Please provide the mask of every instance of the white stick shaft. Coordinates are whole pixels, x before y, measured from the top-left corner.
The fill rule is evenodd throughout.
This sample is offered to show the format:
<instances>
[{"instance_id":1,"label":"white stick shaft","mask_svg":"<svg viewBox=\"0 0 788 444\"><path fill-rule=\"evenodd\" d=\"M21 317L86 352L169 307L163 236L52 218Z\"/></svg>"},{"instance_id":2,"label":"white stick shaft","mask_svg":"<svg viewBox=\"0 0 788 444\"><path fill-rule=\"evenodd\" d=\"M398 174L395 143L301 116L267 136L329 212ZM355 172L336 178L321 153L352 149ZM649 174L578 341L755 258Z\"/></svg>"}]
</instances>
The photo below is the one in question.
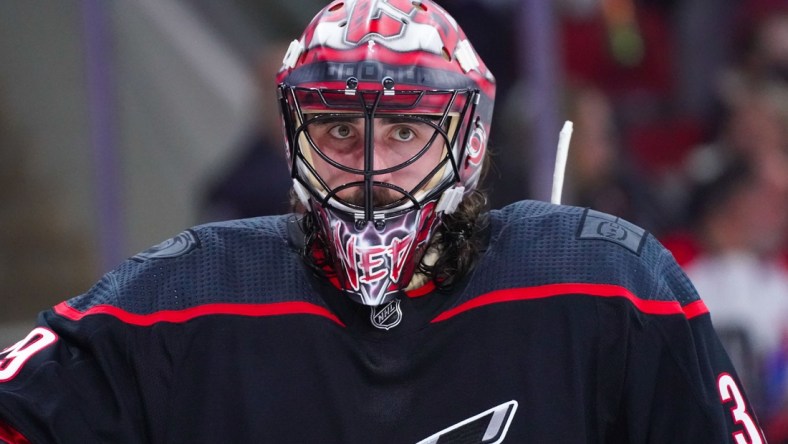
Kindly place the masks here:
<instances>
[{"instance_id":1,"label":"white stick shaft","mask_svg":"<svg viewBox=\"0 0 788 444\"><path fill-rule=\"evenodd\" d=\"M567 120L559 134L559 138L556 156L555 166L553 178L551 202L555 204L560 204L564 179L570 141L573 129L573 123Z\"/></svg>"}]
</instances>

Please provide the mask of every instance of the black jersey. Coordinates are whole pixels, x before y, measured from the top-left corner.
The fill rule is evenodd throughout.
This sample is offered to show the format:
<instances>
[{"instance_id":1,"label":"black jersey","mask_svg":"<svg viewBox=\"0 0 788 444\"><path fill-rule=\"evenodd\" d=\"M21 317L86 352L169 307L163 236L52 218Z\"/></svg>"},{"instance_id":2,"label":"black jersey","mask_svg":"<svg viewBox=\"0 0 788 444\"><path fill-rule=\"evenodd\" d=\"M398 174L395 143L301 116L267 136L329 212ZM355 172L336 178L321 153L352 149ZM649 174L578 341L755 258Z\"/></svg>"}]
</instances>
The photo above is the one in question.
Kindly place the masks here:
<instances>
[{"instance_id":1,"label":"black jersey","mask_svg":"<svg viewBox=\"0 0 788 444\"><path fill-rule=\"evenodd\" d=\"M87 292L40 314L38 326L29 336L0 354L0 436L37 443L498 443L685 443L762 442L761 433L735 372L712 327L707 309L672 257L650 234L620 219L594 211L530 201L512 205L490 214L489 242L470 275L448 292L423 290L402 296L375 310L352 302L329 283L316 279L288 238L288 216L268 217L199 226L126 261Z\"/></svg>"}]
</instances>

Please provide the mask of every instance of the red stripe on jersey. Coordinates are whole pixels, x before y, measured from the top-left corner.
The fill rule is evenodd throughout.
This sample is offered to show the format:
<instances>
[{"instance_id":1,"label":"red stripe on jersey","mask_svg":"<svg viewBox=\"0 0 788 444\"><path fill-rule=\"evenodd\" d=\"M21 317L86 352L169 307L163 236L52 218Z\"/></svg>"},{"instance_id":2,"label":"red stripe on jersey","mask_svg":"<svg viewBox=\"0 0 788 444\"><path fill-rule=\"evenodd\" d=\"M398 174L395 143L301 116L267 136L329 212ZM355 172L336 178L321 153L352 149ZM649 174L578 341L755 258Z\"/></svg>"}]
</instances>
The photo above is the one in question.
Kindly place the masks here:
<instances>
[{"instance_id":1,"label":"red stripe on jersey","mask_svg":"<svg viewBox=\"0 0 788 444\"><path fill-rule=\"evenodd\" d=\"M77 310L70 306L65 301L54 307L54 311L58 314L69 319L77 321L86 316L100 314L112 316L128 324L143 326L149 326L160 322L183 323L198 317L210 315L231 315L257 317L299 314L307 314L321 316L329 319L343 327L346 327L334 314L322 307L307 302L285 302L265 304L233 304L225 303L209 304L178 310L164 310L148 314L137 314L128 312L117 307L106 305L97 305L83 312Z\"/></svg>"},{"instance_id":2,"label":"red stripe on jersey","mask_svg":"<svg viewBox=\"0 0 788 444\"><path fill-rule=\"evenodd\" d=\"M412 298L421 297L426 295L430 293L436 288L434 283L431 279L421 286L416 288L412 290L406 290L405 293L408 297Z\"/></svg>"},{"instance_id":3,"label":"red stripe on jersey","mask_svg":"<svg viewBox=\"0 0 788 444\"><path fill-rule=\"evenodd\" d=\"M699 316L710 312L709 311L703 300L699 300L682 307L684 313L687 319L691 319L697 316Z\"/></svg>"},{"instance_id":4,"label":"red stripe on jersey","mask_svg":"<svg viewBox=\"0 0 788 444\"><path fill-rule=\"evenodd\" d=\"M584 284L564 283L522 288L499 290L479 296L442 313L430 322L434 323L444 321L461 313L490 304L543 298L574 294L602 297L621 297L627 299L640 311L644 313L661 315L684 314L688 319L709 312L701 300L682 307L678 301L665 301L645 300L638 297L625 288L617 285L597 284Z\"/></svg>"},{"instance_id":5,"label":"red stripe on jersey","mask_svg":"<svg viewBox=\"0 0 788 444\"><path fill-rule=\"evenodd\" d=\"M1 421L0 422L0 443L15 444L30 444L30 441L24 437L21 433L17 431Z\"/></svg>"}]
</instances>

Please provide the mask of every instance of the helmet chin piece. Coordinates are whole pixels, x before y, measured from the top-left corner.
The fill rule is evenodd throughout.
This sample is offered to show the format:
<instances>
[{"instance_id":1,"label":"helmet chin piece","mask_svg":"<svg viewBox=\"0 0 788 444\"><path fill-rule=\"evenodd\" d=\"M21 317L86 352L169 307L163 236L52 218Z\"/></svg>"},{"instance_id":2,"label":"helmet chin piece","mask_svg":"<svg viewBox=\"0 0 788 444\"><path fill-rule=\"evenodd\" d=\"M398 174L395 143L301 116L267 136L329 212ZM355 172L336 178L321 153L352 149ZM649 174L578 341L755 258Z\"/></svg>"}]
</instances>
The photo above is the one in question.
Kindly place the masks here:
<instances>
[{"instance_id":1,"label":"helmet chin piece","mask_svg":"<svg viewBox=\"0 0 788 444\"><path fill-rule=\"evenodd\" d=\"M363 218L354 218L343 212L337 211L329 207L323 207L311 200L311 208L321 226L321 233L331 256L341 289L353 300L365 305L378 306L391 300L397 292L406 287L412 278L418 264L427 248L432 235L439 222L436 211L436 202L432 201L417 209L392 218L366 222Z\"/></svg>"}]
</instances>

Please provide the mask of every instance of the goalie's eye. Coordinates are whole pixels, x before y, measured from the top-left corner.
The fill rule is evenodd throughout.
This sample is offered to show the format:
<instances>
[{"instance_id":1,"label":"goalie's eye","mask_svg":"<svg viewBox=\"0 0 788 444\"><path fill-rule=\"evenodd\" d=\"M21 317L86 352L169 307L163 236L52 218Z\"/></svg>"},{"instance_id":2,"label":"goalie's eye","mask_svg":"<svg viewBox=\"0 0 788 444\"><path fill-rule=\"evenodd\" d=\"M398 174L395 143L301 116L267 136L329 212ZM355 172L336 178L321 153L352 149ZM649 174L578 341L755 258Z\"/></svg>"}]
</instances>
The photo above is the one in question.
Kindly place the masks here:
<instances>
[{"instance_id":1,"label":"goalie's eye","mask_svg":"<svg viewBox=\"0 0 788 444\"><path fill-rule=\"evenodd\" d=\"M346 139L351 137L353 132L353 128L349 124L345 123L340 123L330 128L328 132L330 135L338 139Z\"/></svg>"},{"instance_id":2,"label":"goalie's eye","mask_svg":"<svg viewBox=\"0 0 788 444\"><path fill-rule=\"evenodd\" d=\"M416 135L413 129L409 127L405 126L400 126L395 129L393 133L393 138L398 141L402 142L406 142L410 141L416 137Z\"/></svg>"}]
</instances>

